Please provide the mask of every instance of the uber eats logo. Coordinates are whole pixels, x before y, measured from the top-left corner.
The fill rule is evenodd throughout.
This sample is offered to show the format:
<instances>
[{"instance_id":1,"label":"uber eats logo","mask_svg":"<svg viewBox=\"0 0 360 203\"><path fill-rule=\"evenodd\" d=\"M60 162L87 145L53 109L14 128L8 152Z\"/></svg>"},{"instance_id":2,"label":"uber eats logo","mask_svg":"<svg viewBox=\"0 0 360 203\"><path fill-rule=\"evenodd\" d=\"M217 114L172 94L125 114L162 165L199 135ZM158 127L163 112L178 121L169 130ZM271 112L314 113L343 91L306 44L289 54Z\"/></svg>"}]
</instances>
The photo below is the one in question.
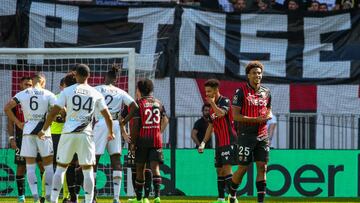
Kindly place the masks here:
<instances>
[{"instance_id":1,"label":"uber eats logo","mask_svg":"<svg viewBox=\"0 0 360 203\"><path fill-rule=\"evenodd\" d=\"M267 195L274 196L290 196L294 197L298 196L339 197L360 197L360 154L354 150L349 151L313 150L281 150L271 153L271 158L274 161L269 163L267 175ZM254 183L256 180L256 166L250 168L239 189L239 194L242 195L256 196L256 188Z\"/></svg>"}]
</instances>

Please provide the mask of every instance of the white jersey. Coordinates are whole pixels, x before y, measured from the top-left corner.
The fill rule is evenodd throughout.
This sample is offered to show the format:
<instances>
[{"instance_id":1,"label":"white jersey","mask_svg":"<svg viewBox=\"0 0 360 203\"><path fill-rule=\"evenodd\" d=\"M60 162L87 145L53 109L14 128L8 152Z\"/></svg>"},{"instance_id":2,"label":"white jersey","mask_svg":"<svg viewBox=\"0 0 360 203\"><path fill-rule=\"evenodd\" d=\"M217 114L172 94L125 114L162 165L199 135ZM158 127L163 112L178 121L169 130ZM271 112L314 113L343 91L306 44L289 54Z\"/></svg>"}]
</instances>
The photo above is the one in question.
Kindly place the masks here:
<instances>
[{"instance_id":1,"label":"white jersey","mask_svg":"<svg viewBox=\"0 0 360 203\"><path fill-rule=\"evenodd\" d=\"M101 111L107 108L103 97L96 89L87 84L75 84L66 88L61 92L56 104L58 106L62 107L62 108L66 106L67 113L66 114L66 121L62 130L62 134L71 133L77 133L82 132L90 135L92 131L92 122L95 111Z\"/></svg>"},{"instance_id":2,"label":"white jersey","mask_svg":"<svg viewBox=\"0 0 360 203\"><path fill-rule=\"evenodd\" d=\"M24 90L16 94L13 99L19 104L20 104L23 111L25 124L24 125L23 134L37 134L42 128L44 124L46 118L46 114L48 113L50 107L54 105L56 101L56 96L51 92L45 89L37 87L32 87ZM45 136L51 136L50 128L45 132Z\"/></svg>"},{"instance_id":3,"label":"white jersey","mask_svg":"<svg viewBox=\"0 0 360 203\"><path fill-rule=\"evenodd\" d=\"M133 98L126 92L123 90L112 85L100 85L95 87L103 96L107 105L108 108L113 118L113 119L117 119L122 108L122 105L125 104L129 106L132 102L135 102ZM96 114L96 120L98 120L103 119L103 118L99 111L97 111Z\"/></svg>"}]
</instances>

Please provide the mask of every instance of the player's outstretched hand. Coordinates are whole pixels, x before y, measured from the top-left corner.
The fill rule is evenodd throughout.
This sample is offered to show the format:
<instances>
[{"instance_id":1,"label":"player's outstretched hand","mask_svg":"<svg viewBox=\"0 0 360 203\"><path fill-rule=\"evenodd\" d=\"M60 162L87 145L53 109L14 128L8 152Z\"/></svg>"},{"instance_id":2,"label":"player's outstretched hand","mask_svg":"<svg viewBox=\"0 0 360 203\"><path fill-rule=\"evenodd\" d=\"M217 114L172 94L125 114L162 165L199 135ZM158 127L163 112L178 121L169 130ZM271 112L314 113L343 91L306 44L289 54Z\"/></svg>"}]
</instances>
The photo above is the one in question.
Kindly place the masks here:
<instances>
[{"instance_id":1,"label":"player's outstretched hand","mask_svg":"<svg viewBox=\"0 0 360 203\"><path fill-rule=\"evenodd\" d=\"M115 137L114 133L109 133L108 137L108 141L110 141L114 139L115 139Z\"/></svg>"}]
</instances>

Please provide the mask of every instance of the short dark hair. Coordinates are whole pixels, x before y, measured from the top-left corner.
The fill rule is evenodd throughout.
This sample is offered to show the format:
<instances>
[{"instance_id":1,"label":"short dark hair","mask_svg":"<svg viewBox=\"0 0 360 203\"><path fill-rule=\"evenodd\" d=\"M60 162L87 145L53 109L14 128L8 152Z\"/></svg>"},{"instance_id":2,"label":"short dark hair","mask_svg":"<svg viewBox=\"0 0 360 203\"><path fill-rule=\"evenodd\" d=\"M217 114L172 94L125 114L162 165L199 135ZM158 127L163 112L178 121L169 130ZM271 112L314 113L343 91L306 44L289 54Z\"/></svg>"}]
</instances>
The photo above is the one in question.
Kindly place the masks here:
<instances>
[{"instance_id":1,"label":"short dark hair","mask_svg":"<svg viewBox=\"0 0 360 203\"><path fill-rule=\"evenodd\" d=\"M246 74L249 74L251 69L256 68L260 68L263 73L263 71L264 67L262 63L258 61L253 61L249 62L246 66L245 71L246 69Z\"/></svg>"},{"instance_id":2,"label":"short dark hair","mask_svg":"<svg viewBox=\"0 0 360 203\"><path fill-rule=\"evenodd\" d=\"M217 88L221 85L220 84L219 80L215 79L210 79L206 81L204 85L206 87Z\"/></svg>"},{"instance_id":3,"label":"short dark hair","mask_svg":"<svg viewBox=\"0 0 360 203\"><path fill-rule=\"evenodd\" d=\"M76 64L76 73L81 76L84 77L88 77L90 74L90 68L85 64Z\"/></svg>"},{"instance_id":4,"label":"short dark hair","mask_svg":"<svg viewBox=\"0 0 360 203\"><path fill-rule=\"evenodd\" d=\"M32 78L28 76L23 76L22 78L21 76L20 82L22 82L26 80L32 80Z\"/></svg>"},{"instance_id":5,"label":"short dark hair","mask_svg":"<svg viewBox=\"0 0 360 203\"><path fill-rule=\"evenodd\" d=\"M119 71L120 71L120 66L117 64L113 64L111 68L112 69L107 72L107 77L112 80L115 80Z\"/></svg>"},{"instance_id":6,"label":"short dark hair","mask_svg":"<svg viewBox=\"0 0 360 203\"><path fill-rule=\"evenodd\" d=\"M320 5L320 3L319 2L315 0L316 1L312 1L310 5L315 4L313 3Z\"/></svg>"},{"instance_id":7,"label":"short dark hair","mask_svg":"<svg viewBox=\"0 0 360 203\"><path fill-rule=\"evenodd\" d=\"M325 3L320 3L319 6L326 6L327 9L328 7L329 6Z\"/></svg>"},{"instance_id":8,"label":"short dark hair","mask_svg":"<svg viewBox=\"0 0 360 203\"><path fill-rule=\"evenodd\" d=\"M290 1L291 1L297 4L298 5L299 5L299 1L297 0L289 0L288 3L288 5Z\"/></svg>"},{"instance_id":9,"label":"short dark hair","mask_svg":"<svg viewBox=\"0 0 360 203\"><path fill-rule=\"evenodd\" d=\"M75 76L75 73L69 73L63 78L65 86L68 87L73 85L77 83Z\"/></svg>"},{"instance_id":10,"label":"short dark hair","mask_svg":"<svg viewBox=\"0 0 360 203\"><path fill-rule=\"evenodd\" d=\"M60 86L62 86L66 83L64 83L65 78L62 78L60 81Z\"/></svg>"},{"instance_id":11,"label":"short dark hair","mask_svg":"<svg viewBox=\"0 0 360 203\"><path fill-rule=\"evenodd\" d=\"M206 107L211 108L211 105L208 103L204 103L206 104L203 104L202 109L202 113Z\"/></svg>"},{"instance_id":12,"label":"short dark hair","mask_svg":"<svg viewBox=\"0 0 360 203\"><path fill-rule=\"evenodd\" d=\"M145 78L147 79L142 79L137 82L137 87L139 90L142 96L146 96L150 95L151 91L152 93L154 88L153 82L149 79Z\"/></svg>"}]
</instances>

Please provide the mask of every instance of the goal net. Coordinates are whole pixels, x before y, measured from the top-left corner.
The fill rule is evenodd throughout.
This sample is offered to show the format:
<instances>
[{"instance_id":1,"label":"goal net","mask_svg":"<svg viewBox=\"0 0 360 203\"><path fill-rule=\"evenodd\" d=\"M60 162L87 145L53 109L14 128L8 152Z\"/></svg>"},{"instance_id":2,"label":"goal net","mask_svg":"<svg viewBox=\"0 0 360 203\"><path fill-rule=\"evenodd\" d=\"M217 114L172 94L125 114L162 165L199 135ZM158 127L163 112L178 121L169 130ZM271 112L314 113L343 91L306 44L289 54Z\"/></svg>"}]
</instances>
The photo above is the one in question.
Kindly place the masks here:
<instances>
[{"instance_id":1,"label":"goal net","mask_svg":"<svg viewBox=\"0 0 360 203\"><path fill-rule=\"evenodd\" d=\"M91 75L88 81L90 85L95 86L104 83L104 77L114 64L118 65L121 69L117 79L116 86L128 92L131 96L135 97L135 88L137 79L148 78L154 80L156 67L160 54L142 55L136 54L134 48L70 48L48 49L44 48L42 49L0 49L0 82L1 86L0 91L1 96L0 100L1 106L4 106L16 93L20 91L20 82L23 77L30 77L37 72L42 72L46 77L46 88L56 94L60 92L60 80L68 73L73 70L74 65L80 63L87 64L91 70ZM0 142L0 175L1 179L0 186L0 196L17 196L17 188L15 180L16 166L14 163L14 150L9 149L7 126L7 118L3 111L0 112L1 117L0 124L1 129ZM107 154L101 158L98 170L97 180L97 188L99 196L108 196L112 195L112 178L109 158ZM132 190L131 181L127 182L132 179L125 173L121 195L132 194ZM30 195L30 191L27 185L26 191L26 195Z\"/></svg>"}]
</instances>

